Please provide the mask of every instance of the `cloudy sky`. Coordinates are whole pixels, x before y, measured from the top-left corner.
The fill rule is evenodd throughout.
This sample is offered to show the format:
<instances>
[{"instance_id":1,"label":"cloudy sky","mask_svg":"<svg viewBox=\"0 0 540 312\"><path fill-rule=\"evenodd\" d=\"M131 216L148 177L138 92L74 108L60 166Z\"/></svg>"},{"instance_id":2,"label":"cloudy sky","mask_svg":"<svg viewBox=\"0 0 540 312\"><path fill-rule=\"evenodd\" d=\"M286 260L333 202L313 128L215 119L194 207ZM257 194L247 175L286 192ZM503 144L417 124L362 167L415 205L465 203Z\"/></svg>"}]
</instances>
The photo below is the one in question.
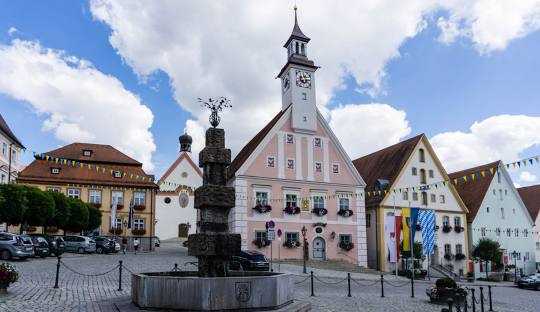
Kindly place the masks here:
<instances>
[{"instance_id":1,"label":"cloudy sky","mask_svg":"<svg viewBox=\"0 0 540 312\"><path fill-rule=\"evenodd\" d=\"M223 124L233 154L281 109L280 84L275 78L285 60L285 50L282 46L292 30L294 1L200 1L125 1L92 0L88 1L4 1L0 13L0 111L28 149L24 161L32 161L32 151L43 152L74 141L111 144L143 162L147 170L159 176L176 157L178 150L177 137L186 130L195 138L195 150L200 149L208 115L197 102L198 97L226 96L232 100L234 110L224 114ZM318 1L297 0L301 28L310 38L308 56L321 67L317 72L317 95L318 105L351 157L356 158L421 132L427 134L449 172L499 159L510 161L540 154L540 30L540 0L505 1L501 0ZM539 183L540 171L537 167L512 172L516 184L525 185Z\"/></svg>"}]
</instances>

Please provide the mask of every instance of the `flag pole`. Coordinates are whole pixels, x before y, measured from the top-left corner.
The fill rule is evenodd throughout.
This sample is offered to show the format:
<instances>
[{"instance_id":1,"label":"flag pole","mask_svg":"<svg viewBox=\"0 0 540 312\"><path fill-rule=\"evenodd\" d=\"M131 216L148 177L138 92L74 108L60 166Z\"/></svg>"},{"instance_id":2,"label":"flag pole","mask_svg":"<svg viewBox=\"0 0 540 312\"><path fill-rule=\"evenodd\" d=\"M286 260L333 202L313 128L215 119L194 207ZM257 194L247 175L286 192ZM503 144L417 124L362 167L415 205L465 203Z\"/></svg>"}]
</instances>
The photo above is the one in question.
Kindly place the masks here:
<instances>
[{"instance_id":1,"label":"flag pole","mask_svg":"<svg viewBox=\"0 0 540 312\"><path fill-rule=\"evenodd\" d=\"M410 238L409 237L410 243L410 250L412 266L411 269L411 297L415 298L414 297L414 248L413 235L412 214L412 207L409 207L409 228L410 234L409 232ZM411 206L410 203L409 201L409 206Z\"/></svg>"},{"instance_id":2,"label":"flag pole","mask_svg":"<svg viewBox=\"0 0 540 312\"><path fill-rule=\"evenodd\" d=\"M395 221L396 223L396 205L395 200L396 202L395 196L395 192L394 190L393 199L394 218L394 237L397 238L396 226ZM396 239L396 246L395 244L396 251L395 249L396 254L395 271L396 278L398 275L398 269L399 253L397 252L399 247L399 243Z\"/></svg>"}]
</instances>

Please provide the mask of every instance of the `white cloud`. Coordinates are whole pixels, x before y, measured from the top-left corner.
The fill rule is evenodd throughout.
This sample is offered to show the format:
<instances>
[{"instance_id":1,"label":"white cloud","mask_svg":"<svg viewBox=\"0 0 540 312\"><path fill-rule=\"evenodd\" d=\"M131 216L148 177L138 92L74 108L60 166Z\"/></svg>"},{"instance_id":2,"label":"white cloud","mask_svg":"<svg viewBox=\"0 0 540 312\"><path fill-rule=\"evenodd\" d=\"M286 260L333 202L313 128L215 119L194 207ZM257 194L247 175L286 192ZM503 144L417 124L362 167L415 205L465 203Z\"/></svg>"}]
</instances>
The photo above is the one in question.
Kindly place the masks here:
<instances>
[{"instance_id":1,"label":"white cloud","mask_svg":"<svg viewBox=\"0 0 540 312\"><path fill-rule=\"evenodd\" d=\"M330 111L330 125L343 146L352 159L371 153L388 146L396 143L406 136L410 134L411 130L404 111L398 110L386 104L379 104L373 103L364 105L351 104L338 107Z\"/></svg>"},{"instance_id":2,"label":"white cloud","mask_svg":"<svg viewBox=\"0 0 540 312\"><path fill-rule=\"evenodd\" d=\"M194 137L200 136L207 123L207 115L196 102L197 97L226 96L232 100L233 111L224 114L222 127L227 130L227 140L234 153L280 110L280 84L274 78L285 61L285 50L282 45L291 32L293 20L290 1L137 1L90 0L90 9L95 19L106 24L111 30L109 41L126 63L130 65L143 81L157 71L163 71L169 76L175 100L194 117L187 126L188 130L200 132ZM482 53L495 49L502 49L512 40L523 36L536 29L538 17L533 2L527 2L507 8L499 1L490 7L491 1L437 0L385 1L381 0L353 1L338 6L333 1L315 0L299 3L299 22L304 33L312 38L308 48L308 56L322 67L317 73L317 104L325 116L331 116L332 110L325 107L335 91L344 88L343 79L350 74L370 95L383 90L382 82L385 76L385 66L391 60L400 56L399 48L404 42L420 33L435 14L442 12L448 15L436 23L444 30L440 40L450 43L460 36L468 36ZM399 121L393 139L405 132ZM194 151L203 144L195 143ZM351 152L364 153L352 148Z\"/></svg>"},{"instance_id":3,"label":"white cloud","mask_svg":"<svg viewBox=\"0 0 540 312\"><path fill-rule=\"evenodd\" d=\"M520 153L529 148L536 145L540 145L540 117L534 117L522 115L499 115L490 117L484 120L474 123L470 128L470 132L455 131L457 132L447 132L436 135L430 140L442 162L446 168L450 172L463 169L472 166L486 163L500 159L504 161L513 161L520 158Z\"/></svg>"},{"instance_id":4,"label":"white cloud","mask_svg":"<svg viewBox=\"0 0 540 312\"><path fill-rule=\"evenodd\" d=\"M524 171L520 173L519 179L523 182L529 183L536 182L537 180L537 176L533 174L528 171Z\"/></svg>"},{"instance_id":5,"label":"white cloud","mask_svg":"<svg viewBox=\"0 0 540 312\"><path fill-rule=\"evenodd\" d=\"M443 2L443 7L449 10L449 17L439 19L437 24L441 30L441 34L439 40L446 43L450 43L460 36L469 38L473 43L478 51L482 53L505 49L512 40L523 37L530 33L540 29L540 0L521 0L517 1L499 0L452 0Z\"/></svg>"},{"instance_id":6,"label":"white cloud","mask_svg":"<svg viewBox=\"0 0 540 312\"><path fill-rule=\"evenodd\" d=\"M11 36L17 32L18 32L18 29L12 26L12 27L9 28L7 32L9 36Z\"/></svg>"},{"instance_id":7,"label":"white cloud","mask_svg":"<svg viewBox=\"0 0 540 312\"><path fill-rule=\"evenodd\" d=\"M147 170L153 170L152 157L155 147L152 135L149 130L153 121L153 113L143 105L138 97L124 88L121 82L116 78L101 72L88 62L69 55L62 51L47 49L34 42L14 40L10 45L0 45L0 91L20 101L28 102L38 114L42 114L47 118L42 127L44 131L52 131L59 140L69 143L74 141L91 142L113 145L129 155L142 162Z\"/></svg>"}]
</instances>

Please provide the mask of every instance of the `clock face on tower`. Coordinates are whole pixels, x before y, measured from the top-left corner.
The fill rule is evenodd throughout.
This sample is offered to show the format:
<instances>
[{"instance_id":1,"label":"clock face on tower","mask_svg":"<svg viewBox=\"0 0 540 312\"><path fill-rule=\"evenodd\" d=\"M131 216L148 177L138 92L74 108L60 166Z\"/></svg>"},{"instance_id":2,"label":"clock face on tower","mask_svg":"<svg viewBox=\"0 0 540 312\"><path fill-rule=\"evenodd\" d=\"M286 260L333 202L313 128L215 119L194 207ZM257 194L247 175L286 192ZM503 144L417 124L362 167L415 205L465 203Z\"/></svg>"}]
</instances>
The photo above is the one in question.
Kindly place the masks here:
<instances>
[{"instance_id":1,"label":"clock face on tower","mask_svg":"<svg viewBox=\"0 0 540 312\"><path fill-rule=\"evenodd\" d=\"M305 71L297 70L296 73L296 85L300 87L306 88L310 88L311 86L311 74Z\"/></svg>"}]
</instances>

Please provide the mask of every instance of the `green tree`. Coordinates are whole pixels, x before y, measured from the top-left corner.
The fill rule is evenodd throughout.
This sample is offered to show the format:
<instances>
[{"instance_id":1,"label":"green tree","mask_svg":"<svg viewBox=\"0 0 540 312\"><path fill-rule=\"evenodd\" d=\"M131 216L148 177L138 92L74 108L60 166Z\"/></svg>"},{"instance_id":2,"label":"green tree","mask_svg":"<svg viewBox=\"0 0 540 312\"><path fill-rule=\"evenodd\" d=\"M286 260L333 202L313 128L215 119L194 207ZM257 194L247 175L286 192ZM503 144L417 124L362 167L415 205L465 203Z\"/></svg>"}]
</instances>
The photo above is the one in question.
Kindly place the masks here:
<instances>
[{"instance_id":1,"label":"green tree","mask_svg":"<svg viewBox=\"0 0 540 312\"><path fill-rule=\"evenodd\" d=\"M27 200L24 187L20 185L10 184L4 184L0 186L0 195L3 201L0 201L0 222L5 223L9 225L17 225L23 222L24 213L27 207Z\"/></svg>"},{"instance_id":2,"label":"green tree","mask_svg":"<svg viewBox=\"0 0 540 312\"><path fill-rule=\"evenodd\" d=\"M488 278L488 273L487 262L491 262L493 269L501 263L502 255L502 251L499 243L495 241L488 238L481 238L477 244L473 246L473 250L472 252L473 258L486 262L486 278Z\"/></svg>"},{"instance_id":3,"label":"green tree","mask_svg":"<svg viewBox=\"0 0 540 312\"><path fill-rule=\"evenodd\" d=\"M66 225L66 229L70 231L78 233L87 228L88 224L89 214L87 205L79 199L69 198L68 199L69 217Z\"/></svg>"},{"instance_id":4,"label":"green tree","mask_svg":"<svg viewBox=\"0 0 540 312\"><path fill-rule=\"evenodd\" d=\"M63 193L57 192L52 192L51 190L50 194L55 202L55 212L52 221L51 226L55 226L60 229L61 229L65 232L66 227L68 223L70 215L70 212L68 204L68 199Z\"/></svg>"},{"instance_id":5,"label":"green tree","mask_svg":"<svg viewBox=\"0 0 540 312\"><path fill-rule=\"evenodd\" d=\"M27 208L24 213L24 221L25 225L38 226L45 226L51 223L54 215L55 207L55 203L52 197L49 192L44 192L37 188L33 187L26 187Z\"/></svg>"},{"instance_id":6,"label":"green tree","mask_svg":"<svg viewBox=\"0 0 540 312\"><path fill-rule=\"evenodd\" d=\"M92 231L101 226L102 220L102 213L99 209L88 204L86 204L87 206L89 219L88 217L88 223L86 228L84 228L88 231Z\"/></svg>"}]
</instances>

